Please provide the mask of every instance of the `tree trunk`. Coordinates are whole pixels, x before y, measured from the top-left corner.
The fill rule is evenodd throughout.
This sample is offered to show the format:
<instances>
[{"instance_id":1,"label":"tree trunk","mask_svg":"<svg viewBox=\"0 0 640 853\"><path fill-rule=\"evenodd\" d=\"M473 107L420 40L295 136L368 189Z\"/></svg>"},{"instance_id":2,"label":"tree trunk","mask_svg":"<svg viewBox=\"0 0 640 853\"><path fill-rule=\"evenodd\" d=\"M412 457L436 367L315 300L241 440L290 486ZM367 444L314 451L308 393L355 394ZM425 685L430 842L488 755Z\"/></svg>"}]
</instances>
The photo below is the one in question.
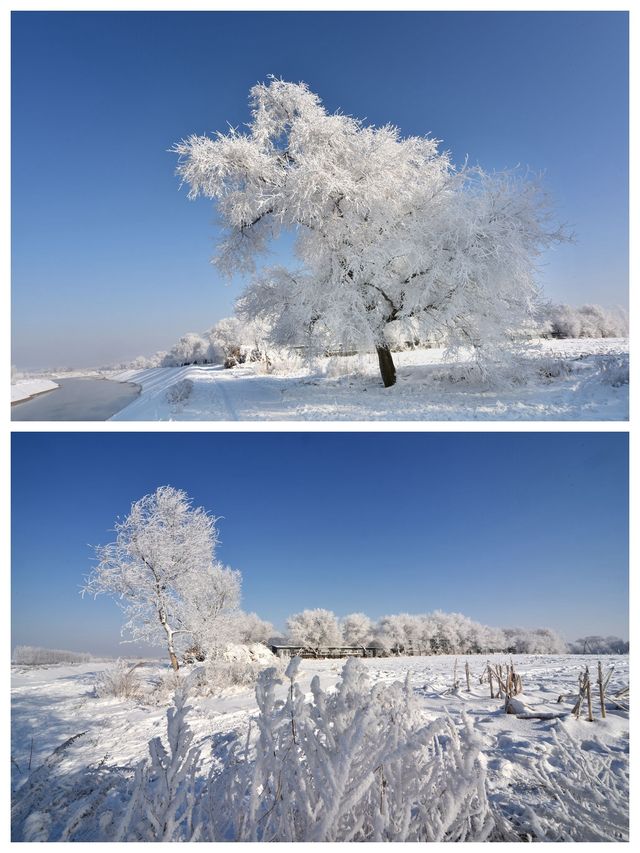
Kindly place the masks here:
<instances>
[{"instance_id":1,"label":"tree trunk","mask_svg":"<svg viewBox=\"0 0 640 853\"><path fill-rule=\"evenodd\" d=\"M377 346L376 348L381 376L385 387L389 387L396 383L396 371L391 352L387 345Z\"/></svg>"},{"instance_id":2,"label":"tree trunk","mask_svg":"<svg viewBox=\"0 0 640 853\"><path fill-rule=\"evenodd\" d=\"M167 641L168 651L172 668L175 672L179 670L179 663L175 651L173 639L173 631L168 624L166 614L164 610L160 609L158 613L159 620L167 636Z\"/></svg>"}]
</instances>

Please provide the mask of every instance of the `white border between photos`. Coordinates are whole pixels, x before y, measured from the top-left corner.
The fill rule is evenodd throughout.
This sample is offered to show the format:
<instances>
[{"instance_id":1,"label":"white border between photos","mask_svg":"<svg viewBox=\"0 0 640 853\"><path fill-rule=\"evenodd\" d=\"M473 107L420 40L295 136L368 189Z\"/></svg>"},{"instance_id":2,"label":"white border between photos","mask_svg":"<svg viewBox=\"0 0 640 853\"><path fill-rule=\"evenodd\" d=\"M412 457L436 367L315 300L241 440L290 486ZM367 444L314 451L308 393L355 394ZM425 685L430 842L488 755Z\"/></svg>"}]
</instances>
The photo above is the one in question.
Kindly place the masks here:
<instances>
[{"instance_id":1,"label":"white border between photos","mask_svg":"<svg viewBox=\"0 0 640 853\"><path fill-rule=\"evenodd\" d=\"M7 3L3 0L0 15L0 116L4 117L0 164L0 262L3 273L0 286L0 327L8 386L11 361L10 342L10 137L10 12L15 11L407 11L600 11L630 11L630 92L630 151L638 151L637 110L634 105L638 95L636 53L639 48L637 19L640 15L640 0L604 4L599 0L565 0L559 8L556 4L534 0L524 3L496 0L492 3L454 2L425 3L406 0L398 4L361 0L343 3L318 0L305 5L301 0L276 3L236 2L216 3L205 0L180 3L176 0L140 0L136 2L114 2L91 0L80 2L32 2L17 0ZM637 494L640 484L640 468L630 425L637 421L637 398L632 385L629 422L524 421L340 422L139 422L86 422L26 423L11 422L9 406L5 408L4 436L0 437L0 470L3 480L0 490L0 527L5 570L5 599L0 615L4 624L5 655L10 651L10 597L8 593L10 557L10 450L11 432L341 432L348 431L388 432L630 432L630 519L639 519ZM9 747L10 711L8 700L1 705L0 718L5 747L2 752L5 770L1 787L2 797L1 840L9 839ZM638 566L638 522L630 524L630 610L635 613L638 602L638 583L633 569ZM630 163L630 235L639 235L637 209L637 170L633 158ZM634 816L638 814L640 784L635 783L636 760L632 764L631 806L631 842L637 839ZM630 287L631 328L635 329L638 311L638 294ZM630 256L630 283L638 268L638 249L632 238ZM630 638L633 649L640 636L636 621L630 620ZM313 850L350 847L346 844L315 844ZM633 651L630 662L632 683L640 669L635 665L636 655ZM96 843L75 843L74 848L93 850ZM10 696L10 670L7 666L6 696ZM126 849L143 849L145 844L126 844ZM255 845L233 844L233 849L244 848L254 849ZM581 850L596 846L582 843ZM631 714L632 721L638 718L634 708ZM630 724L635 734L636 723Z\"/></svg>"}]
</instances>

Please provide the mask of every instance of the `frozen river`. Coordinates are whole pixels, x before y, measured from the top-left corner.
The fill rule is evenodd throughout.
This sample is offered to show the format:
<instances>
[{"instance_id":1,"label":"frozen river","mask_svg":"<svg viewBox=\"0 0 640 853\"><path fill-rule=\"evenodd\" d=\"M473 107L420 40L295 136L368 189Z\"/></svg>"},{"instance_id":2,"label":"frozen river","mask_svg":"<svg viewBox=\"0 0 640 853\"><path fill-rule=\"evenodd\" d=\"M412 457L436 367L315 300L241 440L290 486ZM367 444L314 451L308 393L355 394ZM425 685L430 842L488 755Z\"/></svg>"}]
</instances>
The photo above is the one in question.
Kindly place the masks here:
<instances>
[{"instance_id":1,"label":"frozen river","mask_svg":"<svg viewBox=\"0 0 640 853\"><path fill-rule=\"evenodd\" d=\"M101 421L106 420L126 406L138 396L140 389L138 385L93 378L55 379L58 384L58 388L12 406L11 417L12 421Z\"/></svg>"}]
</instances>

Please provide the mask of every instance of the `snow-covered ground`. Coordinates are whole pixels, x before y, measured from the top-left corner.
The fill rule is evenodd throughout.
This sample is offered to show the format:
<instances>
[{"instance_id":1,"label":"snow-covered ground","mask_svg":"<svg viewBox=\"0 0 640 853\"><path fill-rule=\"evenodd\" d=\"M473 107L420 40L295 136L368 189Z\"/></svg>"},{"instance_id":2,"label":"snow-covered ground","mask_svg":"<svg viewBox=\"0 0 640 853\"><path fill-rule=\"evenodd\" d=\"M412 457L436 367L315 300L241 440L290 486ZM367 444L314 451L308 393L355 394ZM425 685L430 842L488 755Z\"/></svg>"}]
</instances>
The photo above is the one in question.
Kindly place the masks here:
<instances>
[{"instance_id":1,"label":"snow-covered ground","mask_svg":"<svg viewBox=\"0 0 640 853\"><path fill-rule=\"evenodd\" d=\"M623 840L627 837L629 714L608 704L606 720L600 718L597 695L594 699L594 722L588 722L585 714L578 721L569 714L577 693L578 675L588 664L594 677L597 660L589 656L544 656L520 655L512 659L524 682L520 699L531 713L561 715L553 719L521 718L504 713L502 700L490 698L488 685L479 681L486 662L484 656L458 657L459 691L452 692L454 658L450 656L383 658L363 661L373 681L403 681L409 673L409 686L431 720L448 713L457 724L465 711L481 742L486 768L489 799L496 811L517 827L529 826L540 836L553 823L556 829L577 823L567 810L583 808L584 835L573 840ZM99 673L111 664L91 663L70 666L12 667L12 766L14 790L38 767L53 750L74 734L87 733L67 749L59 772L70 774L92 766L131 767L146 755L148 739L166 732L166 701L155 705L137 700L97 699L92 688ZM203 756L211 755L211 745L227 732L245 733L257 705L251 688L235 688L224 696L192 699L189 722ZM311 678L318 674L323 690L337 683L344 660L303 660L301 668L300 686L308 692ZM614 668L608 694L629 683L628 656L601 657L604 669ZM156 663L139 669L148 686L162 675L163 667ZM580 800L579 807L558 800L556 783ZM464 661L469 660L472 690L465 692ZM504 656L494 656L495 661L505 663ZM594 817L589 817L592 800Z\"/></svg>"},{"instance_id":2,"label":"snow-covered ground","mask_svg":"<svg viewBox=\"0 0 640 853\"><path fill-rule=\"evenodd\" d=\"M111 420L218 420L351 420L624 420L628 418L628 341L624 339L573 339L537 341L518 364L493 384L461 376L462 363L449 360L442 349L419 349L395 354L398 382L386 390L381 384L375 356L336 357L320 361L315 369L279 367L268 375L261 366L249 364L226 370L219 366L194 366L121 372L110 378L134 382L142 386L141 396L115 415Z\"/></svg>"},{"instance_id":3,"label":"snow-covered ground","mask_svg":"<svg viewBox=\"0 0 640 853\"><path fill-rule=\"evenodd\" d=\"M57 383L49 379L31 379L17 382L11 385L11 403L26 400L36 395L52 390L59 387Z\"/></svg>"}]
</instances>

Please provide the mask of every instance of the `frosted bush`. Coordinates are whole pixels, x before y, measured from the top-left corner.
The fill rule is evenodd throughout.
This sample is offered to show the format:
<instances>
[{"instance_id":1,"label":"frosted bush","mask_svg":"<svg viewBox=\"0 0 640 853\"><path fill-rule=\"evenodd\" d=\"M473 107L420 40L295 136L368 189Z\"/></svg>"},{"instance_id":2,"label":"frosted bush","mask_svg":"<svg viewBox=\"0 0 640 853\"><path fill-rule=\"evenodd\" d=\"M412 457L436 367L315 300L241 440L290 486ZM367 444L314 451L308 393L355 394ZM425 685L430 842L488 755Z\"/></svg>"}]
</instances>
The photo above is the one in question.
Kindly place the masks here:
<instances>
[{"instance_id":1,"label":"frosted bush","mask_svg":"<svg viewBox=\"0 0 640 853\"><path fill-rule=\"evenodd\" d=\"M371 684L365 667L356 659L347 660L335 692L323 692L316 676L311 683L312 702L308 702L296 681L300 659L292 659L286 673L289 683L285 701L275 697L280 680L271 669L260 675L256 691L259 713L256 733L246 742L231 749L223 770L209 781L213 798L224 803L216 818L216 838L243 841L402 841L487 840L494 826L485 791L485 775L479 752L479 743L467 722L459 730L448 717L428 722L406 684Z\"/></svg>"},{"instance_id":2,"label":"frosted bush","mask_svg":"<svg viewBox=\"0 0 640 853\"><path fill-rule=\"evenodd\" d=\"M616 388L629 384L629 358L627 353L616 357L600 358L597 361L597 373L601 381L606 384Z\"/></svg>"},{"instance_id":3,"label":"frosted bush","mask_svg":"<svg viewBox=\"0 0 640 853\"><path fill-rule=\"evenodd\" d=\"M544 358L536 361L536 370L540 376L546 379L556 379L565 377L572 373L572 367L566 360L559 358Z\"/></svg>"},{"instance_id":4,"label":"frosted bush","mask_svg":"<svg viewBox=\"0 0 640 853\"><path fill-rule=\"evenodd\" d=\"M243 661L231 661L215 660L203 667L202 675L198 682L201 691L206 695L218 695L231 688L240 687L254 687L261 669L260 664Z\"/></svg>"},{"instance_id":5,"label":"frosted bush","mask_svg":"<svg viewBox=\"0 0 640 853\"><path fill-rule=\"evenodd\" d=\"M148 688L140 694L140 698L143 703L147 705L166 707L171 701L176 691L181 689L185 675L185 671L181 669L177 672L172 669L169 669L153 680L150 689Z\"/></svg>"},{"instance_id":6,"label":"frosted bush","mask_svg":"<svg viewBox=\"0 0 640 853\"><path fill-rule=\"evenodd\" d=\"M335 355L328 358L323 358L318 360L318 371L329 378L342 378L346 376L353 378L357 377L370 379L377 369L377 365L374 362L375 356L365 353L360 353L346 356Z\"/></svg>"},{"instance_id":7,"label":"frosted bush","mask_svg":"<svg viewBox=\"0 0 640 853\"><path fill-rule=\"evenodd\" d=\"M135 698L139 695L141 686L137 670L141 663L132 664L120 658L113 667L100 673L94 687L95 693L98 698Z\"/></svg>"},{"instance_id":8,"label":"frosted bush","mask_svg":"<svg viewBox=\"0 0 640 853\"><path fill-rule=\"evenodd\" d=\"M193 670L190 679L190 688L195 693L206 696L215 696L236 688L251 688L255 686L259 676L266 668L263 660L244 657L243 658L227 660L219 658L208 661L203 665ZM272 654L268 653L273 662L274 671L282 670L282 663Z\"/></svg>"},{"instance_id":9,"label":"frosted bush","mask_svg":"<svg viewBox=\"0 0 640 853\"><path fill-rule=\"evenodd\" d=\"M185 402L191 395L193 388L193 384L192 380L186 378L173 383L166 391L166 399L168 403L175 404Z\"/></svg>"}]
</instances>

